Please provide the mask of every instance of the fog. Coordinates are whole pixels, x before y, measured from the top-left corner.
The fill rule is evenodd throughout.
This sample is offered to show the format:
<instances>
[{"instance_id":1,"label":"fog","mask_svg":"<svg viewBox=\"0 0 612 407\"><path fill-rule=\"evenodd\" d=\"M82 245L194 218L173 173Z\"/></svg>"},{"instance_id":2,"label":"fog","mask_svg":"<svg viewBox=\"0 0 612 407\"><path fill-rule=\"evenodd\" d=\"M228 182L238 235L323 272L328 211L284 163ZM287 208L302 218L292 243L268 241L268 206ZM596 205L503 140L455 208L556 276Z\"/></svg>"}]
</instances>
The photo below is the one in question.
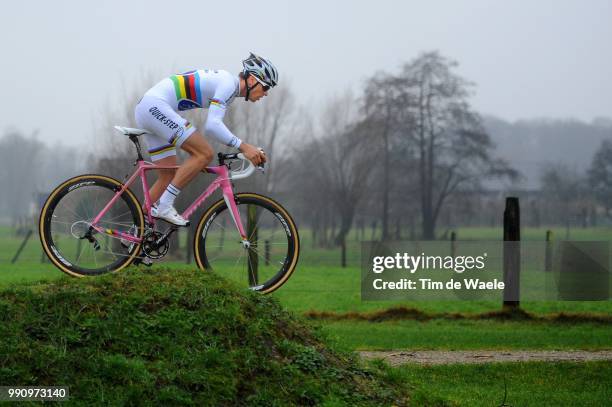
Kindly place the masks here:
<instances>
[{"instance_id":1,"label":"fog","mask_svg":"<svg viewBox=\"0 0 612 407\"><path fill-rule=\"evenodd\" d=\"M367 77L377 71L394 69L422 51L435 50L460 62L459 73L478 84L472 101L478 111L512 121L536 117L573 118L589 121L598 116L610 116L612 85L612 49L607 42L612 36L612 3L606 0L581 1L406 1L321 1L297 2L267 1L265 5L244 1L216 2L192 2L180 8L158 0L86 2L60 0L52 2L4 2L0 33L3 55L0 71L0 85L5 96L0 101L0 129L15 126L27 133L39 129L41 139L83 146L91 146L94 125L102 120L104 109L122 102L131 85L147 72L155 81L173 72L194 68L212 67L237 72L241 67L240 62L251 50L270 58L280 70L281 85L291 83L299 103L317 112L323 105L323 100L348 88L359 89Z\"/></svg>"},{"instance_id":2,"label":"fog","mask_svg":"<svg viewBox=\"0 0 612 407\"><path fill-rule=\"evenodd\" d=\"M607 222L604 206L594 196L576 203L572 210L549 207L547 203L563 188L546 192L542 179L573 177L586 187L593 160L605 140L612 139L612 78L612 50L607 42L611 35L612 2L542 1L493 2L489 1L375 2L356 1L292 3L273 1L260 5L250 2L197 2L180 9L159 1L120 2L115 0L92 4L72 1L5 4L0 35L4 57L0 69L0 82L5 96L0 102L0 138L3 148L0 218L7 221L33 214L32 208L57 182L84 170L100 169L102 160L122 160L130 167L129 145L120 143L112 131L112 124L131 125L134 101L153 83L173 72L209 67L239 72L242 60L252 50L272 60L280 71L280 86L255 107L237 99L227 125L245 140L266 144L268 134L247 134L243 119L260 120L262 116L284 111L286 122L274 151L288 151L300 162L300 153L325 153L307 142L320 139L331 146L342 138L357 134L364 123L381 123L367 111L367 85L376 77L399 75L404 65L434 50L451 62L453 74L470 82L465 100L473 117L479 117L491 141L490 160L507 163L517 178L490 180L481 179L452 193L437 219L438 229L469 224L495 224L491 220L498 208L490 205L491 194L523 194L550 217L536 222L564 223L569 215L576 224L590 222L599 214L601 222ZM418 194L416 183L391 185L390 193L400 196L384 215L400 219L407 214L418 219L418 209L404 199L406 188ZM303 224L312 226L312 214L285 185L267 182L270 193L282 196L302 217ZM365 197L357 206L356 223L380 219L379 203ZM345 103L353 106L356 116L336 129L328 127ZM412 130L396 125L397 148L412 148L405 136ZM332 207L320 207L321 219L338 215ZM420 235L413 220L400 235ZM381 130L369 127L368 142L377 142ZM465 207L490 207L491 212L464 212ZM206 112L197 112L191 120L201 125ZM573 191L584 196L594 193L593 187ZM292 173L297 177L310 177L308 170ZM374 162L376 143L372 155L359 162ZM337 225L323 224L324 235ZM362 183L377 193L379 185ZM401 169L413 171L409 159Z\"/></svg>"}]
</instances>

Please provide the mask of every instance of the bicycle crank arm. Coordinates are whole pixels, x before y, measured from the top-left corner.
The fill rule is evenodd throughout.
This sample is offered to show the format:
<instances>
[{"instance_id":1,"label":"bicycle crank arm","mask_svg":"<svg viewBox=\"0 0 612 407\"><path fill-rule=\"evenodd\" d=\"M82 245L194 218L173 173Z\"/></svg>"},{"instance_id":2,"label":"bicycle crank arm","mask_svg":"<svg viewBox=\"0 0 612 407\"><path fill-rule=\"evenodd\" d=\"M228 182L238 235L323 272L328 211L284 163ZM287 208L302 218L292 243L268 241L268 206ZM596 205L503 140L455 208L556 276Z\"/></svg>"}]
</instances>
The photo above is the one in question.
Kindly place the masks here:
<instances>
[{"instance_id":1,"label":"bicycle crank arm","mask_svg":"<svg viewBox=\"0 0 612 407\"><path fill-rule=\"evenodd\" d=\"M158 245L162 244L164 241L165 240L169 238L177 229L178 231L178 226L172 226L164 233L163 233L161 237L155 241L155 244Z\"/></svg>"}]
</instances>

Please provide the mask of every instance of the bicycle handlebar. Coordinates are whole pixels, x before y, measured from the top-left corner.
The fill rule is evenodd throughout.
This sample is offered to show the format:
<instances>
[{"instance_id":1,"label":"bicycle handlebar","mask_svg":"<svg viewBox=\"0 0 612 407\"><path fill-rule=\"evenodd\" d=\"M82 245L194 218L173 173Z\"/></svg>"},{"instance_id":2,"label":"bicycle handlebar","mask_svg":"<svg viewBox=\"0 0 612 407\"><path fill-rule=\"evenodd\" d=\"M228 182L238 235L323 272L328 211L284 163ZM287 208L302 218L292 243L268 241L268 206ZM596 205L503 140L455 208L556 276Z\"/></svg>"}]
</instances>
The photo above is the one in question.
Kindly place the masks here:
<instances>
[{"instance_id":1,"label":"bicycle handlebar","mask_svg":"<svg viewBox=\"0 0 612 407\"><path fill-rule=\"evenodd\" d=\"M243 179L248 177L252 175L256 168L263 172L265 167L263 163L257 166L257 167L241 153L236 154L226 155L225 154L224 158L229 159L240 159L242 162L240 169L230 171L230 178L233 180Z\"/></svg>"}]
</instances>

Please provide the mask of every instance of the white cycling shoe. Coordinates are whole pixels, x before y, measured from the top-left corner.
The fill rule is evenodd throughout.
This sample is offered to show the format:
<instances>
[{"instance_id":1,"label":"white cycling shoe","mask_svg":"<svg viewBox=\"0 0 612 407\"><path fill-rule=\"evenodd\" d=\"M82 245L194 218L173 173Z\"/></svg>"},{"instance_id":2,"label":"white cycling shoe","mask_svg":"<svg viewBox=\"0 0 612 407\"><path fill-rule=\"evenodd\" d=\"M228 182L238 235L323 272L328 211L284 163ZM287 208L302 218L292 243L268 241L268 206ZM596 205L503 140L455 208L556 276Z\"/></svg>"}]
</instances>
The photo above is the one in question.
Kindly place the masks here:
<instances>
[{"instance_id":1,"label":"white cycling shoe","mask_svg":"<svg viewBox=\"0 0 612 407\"><path fill-rule=\"evenodd\" d=\"M151 209L151 215L156 218L164 220L168 222L177 226L189 226L190 222L177 213L176 209L172 206L165 208L161 208L152 206Z\"/></svg>"}]
</instances>

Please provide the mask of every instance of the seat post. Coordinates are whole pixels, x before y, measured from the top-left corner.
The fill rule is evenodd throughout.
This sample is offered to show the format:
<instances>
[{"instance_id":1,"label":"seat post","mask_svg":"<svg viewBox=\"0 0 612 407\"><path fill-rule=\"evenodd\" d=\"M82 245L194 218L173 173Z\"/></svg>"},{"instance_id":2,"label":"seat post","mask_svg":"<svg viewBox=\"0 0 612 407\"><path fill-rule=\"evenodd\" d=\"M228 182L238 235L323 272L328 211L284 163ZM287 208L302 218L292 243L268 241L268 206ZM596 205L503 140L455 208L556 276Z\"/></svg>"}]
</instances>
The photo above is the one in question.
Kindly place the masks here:
<instances>
[{"instance_id":1,"label":"seat post","mask_svg":"<svg viewBox=\"0 0 612 407\"><path fill-rule=\"evenodd\" d=\"M135 144L137 151L138 157L137 161L143 161L144 159L142 155L141 148L139 141L137 137L138 136L130 135L129 137L131 141Z\"/></svg>"}]
</instances>

